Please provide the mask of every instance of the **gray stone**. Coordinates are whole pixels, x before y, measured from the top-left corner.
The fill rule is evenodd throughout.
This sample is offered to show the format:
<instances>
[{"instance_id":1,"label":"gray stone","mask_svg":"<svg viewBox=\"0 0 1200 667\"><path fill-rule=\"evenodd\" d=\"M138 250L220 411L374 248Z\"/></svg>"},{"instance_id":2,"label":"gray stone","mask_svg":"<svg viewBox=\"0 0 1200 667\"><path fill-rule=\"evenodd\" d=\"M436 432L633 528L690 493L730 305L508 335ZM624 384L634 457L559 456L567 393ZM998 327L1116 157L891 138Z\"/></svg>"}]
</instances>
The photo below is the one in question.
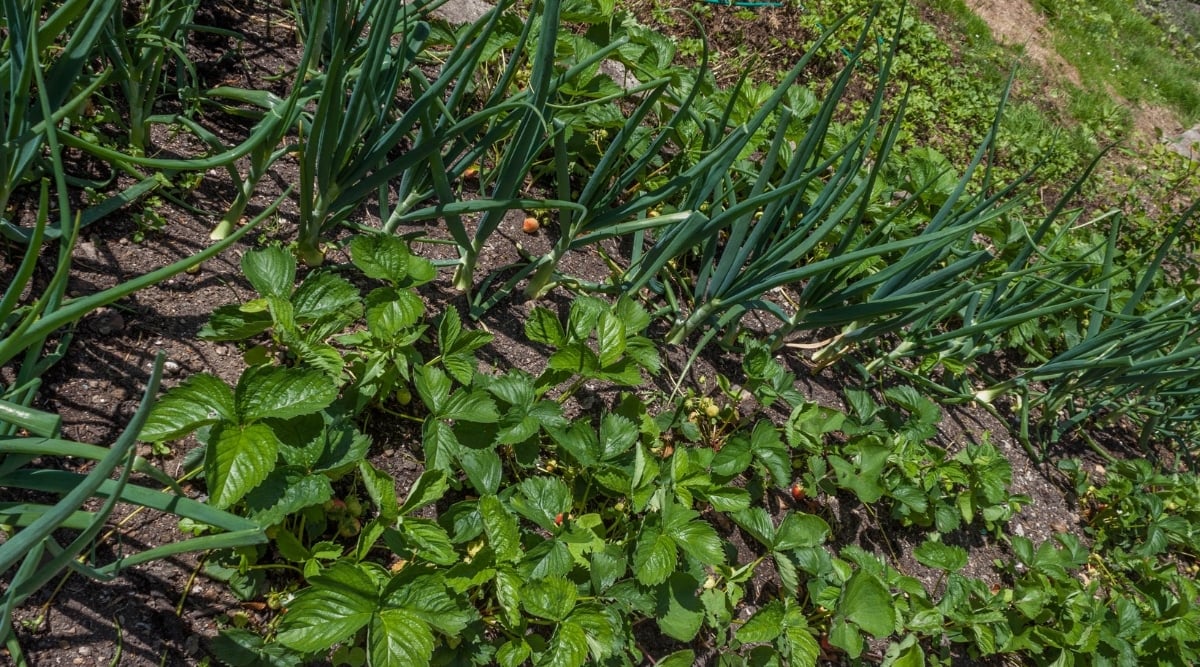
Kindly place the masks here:
<instances>
[{"instance_id":1,"label":"gray stone","mask_svg":"<svg viewBox=\"0 0 1200 667\"><path fill-rule=\"evenodd\" d=\"M481 18L494 8L494 5L483 0L449 0L432 11L433 15L454 25L461 25L469 23L473 23Z\"/></svg>"},{"instance_id":2,"label":"gray stone","mask_svg":"<svg viewBox=\"0 0 1200 667\"><path fill-rule=\"evenodd\" d=\"M1186 131L1176 140L1167 142L1169 147L1174 151L1190 159L1200 161L1200 124Z\"/></svg>"}]
</instances>

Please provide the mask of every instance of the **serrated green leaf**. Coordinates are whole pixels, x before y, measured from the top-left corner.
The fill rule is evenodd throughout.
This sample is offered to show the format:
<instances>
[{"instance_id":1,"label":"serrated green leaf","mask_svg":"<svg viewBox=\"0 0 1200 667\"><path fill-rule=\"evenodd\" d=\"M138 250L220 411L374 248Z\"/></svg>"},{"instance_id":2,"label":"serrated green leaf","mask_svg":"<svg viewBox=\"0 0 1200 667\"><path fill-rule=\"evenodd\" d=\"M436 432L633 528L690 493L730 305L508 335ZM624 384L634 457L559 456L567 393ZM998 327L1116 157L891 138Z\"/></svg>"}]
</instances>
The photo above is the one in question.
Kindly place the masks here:
<instances>
[{"instance_id":1,"label":"serrated green leaf","mask_svg":"<svg viewBox=\"0 0 1200 667\"><path fill-rule=\"evenodd\" d=\"M554 347L560 347L566 343L565 333L556 315L548 309L541 307L535 307L525 321L525 334L529 340Z\"/></svg>"},{"instance_id":2,"label":"serrated green leaf","mask_svg":"<svg viewBox=\"0 0 1200 667\"><path fill-rule=\"evenodd\" d=\"M788 612L784 625L784 635L790 658L789 663L790 667L816 667L820 651L820 647L816 639L809 630L803 615L793 608Z\"/></svg>"},{"instance_id":3,"label":"serrated green leaf","mask_svg":"<svg viewBox=\"0 0 1200 667\"><path fill-rule=\"evenodd\" d=\"M714 456L710 468L712 473L722 481L726 481L732 479L743 472L750 466L752 459L749 439L744 436L736 435L728 440Z\"/></svg>"},{"instance_id":4,"label":"serrated green leaf","mask_svg":"<svg viewBox=\"0 0 1200 667\"><path fill-rule=\"evenodd\" d=\"M602 369L617 362L624 353L626 345L626 332L624 323L610 312L601 313L598 322L597 336L599 352L599 362Z\"/></svg>"},{"instance_id":5,"label":"serrated green leaf","mask_svg":"<svg viewBox=\"0 0 1200 667\"><path fill-rule=\"evenodd\" d=\"M337 321L351 322L361 314L362 306L358 289L345 279L327 271L308 275L290 298L295 316L299 321L312 322L332 317Z\"/></svg>"},{"instance_id":6,"label":"serrated green leaf","mask_svg":"<svg viewBox=\"0 0 1200 667\"><path fill-rule=\"evenodd\" d=\"M239 500L263 481L275 467L279 443L271 429L262 424L239 426L230 424L214 427L206 454L205 465L206 480L211 504L220 509L228 507Z\"/></svg>"},{"instance_id":7,"label":"serrated green leaf","mask_svg":"<svg viewBox=\"0 0 1200 667\"><path fill-rule=\"evenodd\" d=\"M370 446L370 439L357 430L353 422L344 416L324 412L304 415L284 420L268 419L262 421L272 429L281 443L280 452L287 464L302 467L312 472L323 472L334 477L362 460Z\"/></svg>"},{"instance_id":8,"label":"serrated green leaf","mask_svg":"<svg viewBox=\"0 0 1200 667\"><path fill-rule=\"evenodd\" d=\"M642 332L652 321L651 315L639 302L623 295L615 304L612 311L624 324L628 333L633 334Z\"/></svg>"},{"instance_id":9,"label":"serrated green leaf","mask_svg":"<svg viewBox=\"0 0 1200 667\"><path fill-rule=\"evenodd\" d=\"M295 282L296 260L292 254L278 247L269 247L261 250L247 252L242 258L241 269L247 279L259 294L270 297L288 297L291 293Z\"/></svg>"},{"instance_id":10,"label":"serrated green leaf","mask_svg":"<svg viewBox=\"0 0 1200 667\"><path fill-rule=\"evenodd\" d=\"M783 589L791 591L799 589L799 575L797 569L796 561L793 554L774 552L772 556Z\"/></svg>"},{"instance_id":11,"label":"serrated green leaf","mask_svg":"<svg viewBox=\"0 0 1200 667\"><path fill-rule=\"evenodd\" d=\"M480 423L496 423L499 419L499 414L495 402L486 392L477 389L473 390L460 389L449 396L437 418Z\"/></svg>"},{"instance_id":12,"label":"serrated green leaf","mask_svg":"<svg viewBox=\"0 0 1200 667\"><path fill-rule=\"evenodd\" d=\"M449 482L445 473L437 470L425 470L413 484L404 503L398 510L400 514L408 514L415 510L440 500L449 488Z\"/></svg>"},{"instance_id":13,"label":"serrated green leaf","mask_svg":"<svg viewBox=\"0 0 1200 667\"><path fill-rule=\"evenodd\" d=\"M313 342L297 340L293 340L288 343L288 346L303 364L319 369L328 375L336 383L342 376L342 372L346 364L345 360L334 346L321 342Z\"/></svg>"},{"instance_id":14,"label":"serrated green leaf","mask_svg":"<svg viewBox=\"0 0 1200 667\"><path fill-rule=\"evenodd\" d=\"M726 562L721 540L712 526L705 521L697 519L686 522L669 522L664 530L679 547L683 551L701 563L707 565L716 565Z\"/></svg>"},{"instance_id":15,"label":"serrated green leaf","mask_svg":"<svg viewBox=\"0 0 1200 667\"><path fill-rule=\"evenodd\" d=\"M272 429L280 443L280 455L287 464L307 470L311 470L321 456L325 445L324 432L326 424L324 412L299 416L285 420L267 420L263 422Z\"/></svg>"},{"instance_id":16,"label":"serrated green leaf","mask_svg":"<svg viewBox=\"0 0 1200 667\"><path fill-rule=\"evenodd\" d=\"M562 20L588 24L600 22L611 15L613 4L612 0L564 0L560 16ZM595 52L596 47L592 47L591 51L577 48L581 53L577 54L585 56Z\"/></svg>"},{"instance_id":17,"label":"serrated green leaf","mask_svg":"<svg viewBox=\"0 0 1200 667\"><path fill-rule=\"evenodd\" d=\"M561 348L551 355L547 361L547 365L549 369L562 371L587 377L596 377L600 374L601 368L599 359L595 352L583 341L568 344Z\"/></svg>"},{"instance_id":18,"label":"serrated green leaf","mask_svg":"<svg viewBox=\"0 0 1200 667\"><path fill-rule=\"evenodd\" d=\"M412 255L407 243L404 239L386 234L358 235L349 241L351 260L367 277L388 282L401 287L421 284L433 278L435 274L432 265L426 260Z\"/></svg>"},{"instance_id":19,"label":"serrated green leaf","mask_svg":"<svg viewBox=\"0 0 1200 667\"><path fill-rule=\"evenodd\" d=\"M495 656L497 663L501 667L520 667L531 657L532 653L530 646L525 640L518 638L514 638L504 643L497 651Z\"/></svg>"},{"instance_id":20,"label":"serrated green leaf","mask_svg":"<svg viewBox=\"0 0 1200 667\"><path fill-rule=\"evenodd\" d=\"M661 360L658 349L652 340L641 337L627 339L625 351L625 357L634 364L644 369L652 375L657 375L661 368Z\"/></svg>"},{"instance_id":21,"label":"serrated green leaf","mask_svg":"<svg viewBox=\"0 0 1200 667\"><path fill-rule=\"evenodd\" d=\"M478 501L470 500L454 503L445 513L439 513L438 522L449 534L454 544L464 544L484 534L482 518L478 510Z\"/></svg>"},{"instance_id":22,"label":"serrated green leaf","mask_svg":"<svg viewBox=\"0 0 1200 667\"><path fill-rule=\"evenodd\" d=\"M625 576L628 566L627 558L624 551L620 546L613 544L606 544L602 550L592 551L588 556L590 564L590 575L594 591L598 593L604 592L620 579Z\"/></svg>"},{"instance_id":23,"label":"serrated green leaf","mask_svg":"<svg viewBox=\"0 0 1200 667\"><path fill-rule=\"evenodd\" d=\"M350 239L349 246L351 261L367 277L396 284L407 276L407 260L410 254L410 250L402 239L388 235L374 234L370 235L359 235Z\"/></svg>"},{"instance_id":24,"label":"serrated green leaf","mask_svg":"<svg viewBox=\"0 0 1200 667\"><path fill-rule=\"evenodd\" d=\"M523 607L533 616L553 621L562 621L574 609L577 598L577 589L573 583L566 579L554 578L536 580L527 582L523 588L521 598Z\"/></svg>"},{"instance_id":25,"label":"serrated green leaf","mask_svg":"<svg viewBox=\"0 0 1200 667\"><path fill-rule=\"evenodd\" d=\"M265 310L259 311L247 311L237 304L231 304L218 307L213 311L205 325L198 332L196 336L204 340L217 341L230 341L247 339L262 333L270 329L273 323L270 313Z\"/></svg>"},{"instance_id":26,"label":"serrated green leaf","mask_svg":"<svg viewBox=\"0 0 1200 667\"><path fill-rule=\"evenodd\" d=\"M425 406L432 414L437 415L443 411L451 390L451 380L443 371L435 366L425 366L419 368L414 374L414 385Z\"/></svg>"},{"instance_id":27,"label":"serrated green leaf","mask_svg":"<svg viewBox=\"0 0 1200 667\"><path fill-rule=\"evenodd\" d=\"M660 629L664 634L681 641L688 642L694 639L703 624L704 614L703 606L697 595L699 583L695 578L684 572L673 573L667 582L658 589L659 596L657 620Z\"/></svg>"},{"instance_id":28,"label":"serrated green leaf","mask_svg":"<svg viewBox=\"0 0 1200 667\"><path fill-rule=\"evenodd\" d=\"M549 647L536 663L540 667L581 667L587 662L588 652L587 637L584 628L575 623L565 622L557 625Z\"/></svg>"},{"instance_id":29,"label":"serrated green leaf","mask_svg":"<svg viewBox=\"0 0 1200 667\"><path fill-rule=\"evenodd\" d=\"M632 579L626 579L616 583L605 595L604 602L617 608L625 613L630 613L648 617L654 615L657 607L656 590L642 586Z\"/></svg>"},{"instance_id":30,"label":"serrated green leaf","mask_svg":"<svg viewBox=\"0 0 1200 667\"><path fill-rule=\"evenodd\" d=\"M844 618L838 617L831 624L828 639L829 643L845 651L851 659L856 659L861 655L863 650L864 640L857 627Z\"/></svg>"},{"instance_id":31,"label":"serrated green leaf","mask_svg":"<svg viewBox=\"0 0 1200 667\"><path fill-rule=\"evenodd\" d=\"M416 325L421 321L424 310L424 303L416 294L409 290L397 290L390 288L379 288L369 293L366 300L366 322L373 338L385 341L398 337L406 330Z\"/></svg>"},{"instance_id":32,"label":"serrated green leaf","mask_svg":"<svg viewBox=\"0 0 1200 667\"><path fill-rule=\"evenodd\" d=\"M995 633L991 628L985 625L979 624L969 626L970 631L975 639L975 643L979 650L984 655L990 655L996 652Z\"/></svg>"},{"instance_id":33,"label":"serrated green leaf","mask_svg":"<svg viewBox=\"0 0 1200 667\"><path fill-rule=\"evenodd\" d=\"M568 315L567 332L571 340L578 341L585 341L603 313L609 312L610 306L607 302L599 298L590 296L582 296L574 299L571 303L571 307Z\"/></svg>"},{"instance_id":34,"label":"serrated green leaf","mask_svg":"<svg viewBox=\"0 0 1200 667\"><path fill-rule=\"evenodd\" d=\"M399 524L399 530L405 539L405 543L413 549L416 557L424 559L436 564L446 566L453 565L459 561L459 557L448 535L444 529L432 520L409 517L405 517Z\"/></svg>"},{"instance_id":35,"label":"serrated green leaf","mask_svg":"<svg viewBox=\"0 0 1200 667\"><path fill-rule=\"evenodd\" d=\"M657 667L693 667L696 663L696 657L695 652L689 649L675 652L657 662Z\"/></svg>"},{"instance_id":36,"label":"serrated green leaf","mask_svg":"<svg viewBox=\"0 0 1200 667\"><path fill-rule=\"evenodd\" d=\"M513 570L506 568L496 570L495 583L497 600L500 604L503 618L507 626L511 629L521 627L522 616L520 610L521 590L524 584L522 578Z\"/></svg>"},{"instance_id":37,"label":"serrated green leaf","mask_svg":"<svg viewBox=\"0 0 1200 667\"><path fill-rule=\"evenodd\" d=\"M236 421L236 411L233 391L221 380L212 374L199 374L193 376L177 387L170 390L156 402L139 435L139 439L149 442L159 442L180 438L202 426L223 421Z\"/></svg>"},{"instance_id":38,"label":"serrated green leaf","mask_svg":"<svg viewBox=\"0 0 1200 667\"><path fill-rule=\"evenodd\" d=\"M364 459L359 462L359 469L361 478L370 498L378 510L380 516L384 521L389 523L399 516L399 508L395 482L391 475L378 469Z\"/></svg>"},{"instance_id":39,"label":"serrated green leaf","mask_svg":"<svg viewBox=\"0 0 1200 667\"><path fill-rule=\"evenodd\" d=\"M378 515L365 522L358 534L352 557L357 561L365 561L381 538L386 538L391 530L390 524Z\"/></svg>"},{"instance_id":40,"label":"serrated green leaf","mask_svg":"<svg viewBox=\"0 0 1200 667\"><path fill-rule=\"evenodd\" d=\"M543 428L558 428L564 426L567 422L563 415L561 406L553 401L541 400L529 405L514 405L501 421L497 440L497 444L517 444L525 442Z\"/></svg>"},{"instance_id":41,"label":"serrated green leaf","mask_svg":"<svg viewBox=\"0 0 1200 667\"><path fill-rule=\"evenodd\" d=\"M894 632L896 620L894 605L888 590L876 576L863 570L857 570L846 583L837 611L844 616L875 637L884 637Z\"/></svg>"},{"instance_id":42,"label":"serrated green leaf","mask_svg":"<svg viewBox=\"0 0 1200 667\"><path fill-rule=\"evenodd\" d=\"M384 606L388 608L402 608L410 612L436 630L448 636L457 636L472 622L478 618L473 608L463 600L452 597L441 575L426 573L415 569L404 571L389 582L384 592Z\"/></svg>"},{"instance_id":43,"label":"serrated green leaf","mask_svg":"<svg viewBox=\"0 0 1200 667\"><path fill-rule=\"evenodd\" d=\"M452 349L461 335L463 330L460 316L456 308L451 307L444 311L438 322L438 344L443 350Z\"/></svg>"},{"instance_id":44,"label":"serrated green leaf","mask_svg":"<svg viewBox=\"0 0 1200 667\"><path fill-rule=\"evenodd\" d=\"M597 458L602 461L612 461L631 449L638 439L638 432L636 424L632 421L622 416L612 413L607 413L602 417L599 432L599 449Z\"/></svg>"},{"instance_id":45,"label":"serrated green leaf","mask_svg":"<svg viewBox=\"0 0 1200 667\"><path fill-rule=\"evenodd\" d=\"M762 546L770 547L774 544L775 528L766 509L760 506L753 506L743 511L731 513L730 517L734 522L758 541Z\"/></svg>"},{"instance_id":46,"label":"serrated green leaf","mask_svg":"<svg viewBox=\"0 0 1200 667\"><path fill-rule=\"evenodd\" d=\"M750 447L755 459L765 467L772 477L772 481L777 488L784 489L788 488L792 482L791 456L787 448L783 443L776 428L768 420L761 420L755 425L750 438Z\"/></svg>"},{"instance_id":47,"label":"serrated green leaf","mask_svg":"<svg viewBox=\"0 0 1200 667\"><path fill-rule=\"evenodd\" d=\"M786 551L800 548L815 547L823 543L830 533L830 527L824 520L817 516L801 512L791 512L783 520L777 530L773 548L778 551Z\"/></svg>"},{"instance_id":48,"label":"serrated green leaf","mask_svg":"<svg viewBox=\"0 0 1200 667\"><path fill-rule=\"evenodd\" d=\"M300 468L288 466L274 470L245 496L247 510L253 520L261 526L268 527L281 522L287 516L310 506L322 504L333 498L333 490L328 477L321 475L313 475Z\"/></svg>"},{"instance_id":49,"label":"serrated green leaf","mask_svg":"<svg viewBox=\"0 0 1200 667\"><path fill-rule=\"evenodd\" d=\"M267 296L262 299L267 304L273 323L273 327L281 338L290 343L303 337L300 331L295 318L293 304L284 296Z\"/></svg>"},{"instance_id":50,"label":"serrated green leaf","mask_svg":"<svg viewBox=\"0 0 1200 667\"><path fill-rule=\"evenodd\" d=\"M909 635L904 641L899 644L894 643L890 645L883 664L887 667L925 667L926 663L924 651L913 635Z\"/></svg>"},{"instance_id":51,"label":"serrated green leaf","mask_svg":"<svg viewBox=\"0 0 1200 667\"><path fill-rule=\"evenodd\" d=\"M868 504L876 502L883 496L884 490L881 484L881 475L891 450L877 443L860 442L857 455L855 463L838 456L829 456L829 462L836 475L838 485L855 493L861 501Z\"/></svg>"},{"instance_id":52,"label":"serrated green leaf","mask_svg":"<svg viewBox=\"0 0 1200 667\"><path fill-rule=\"evenodd\" d=\"M302 652L311 653L324 650L350 637L370 622L378 608L378 585L375 579L360 566L340 561L332 565L321 573L309 579L310 587L297 593L289 606L288 613L281 617L277 639L281 644Z\"/></svg>"},{"instance_id":53,"label":"serrated green leaf","mask_svg":"<svg viewBox=\"0 0 1200 667\"><path fill-rule=\"evenodd\" d=\"M925 541L914 550L914 555L918 562L928 567L939 569L949 572L956 572L967 565L968 557L966 550L960 547L932 541Z\"/></svg>"},{"instance_id":54,"label":"serrated green leaf","mask_svg":"<svg viewBox=\"0 0 1200 667\"><path fill-rule=\"evenodd\" d=\"M245 630L229 628L221 630L219 635L212 640L211 649L213 654L219 656L221 661L231 667L298 667L301 663L301 657L284 646L277 644L267 644L259 634Z\"/></svg>"},{"instance_id":55,"label":"serrated green leaf","mask_svg":"<svg viewBox=\"0 0 1200 667\"><path fill-rule=\"evenodd\" d=\"M518 485L519 494L511 498L510 503L519 514L545 530L553 532L558 528L560 522L556 524L556 518L569 511L571 504L571 494L566 484L556 477L528 477Z\"/></svg>"},{"instance_id":56,"label":"serrated green leaf","mask_svg":"<svg viewBox=\"0 0 1200 667\"><path fill-rule=\"evenodd\" d=\"M472 353L466 352L454 352L449 354L443 353L441 360L442 365L453 378L465 385L471 383L478 367L478 360Z\"/></svg>"},{"instance_id":57,"label":"serrated green leaf","mask_svg":"<svg viewBox=\"0 0 1200 667\"><path fill-rule=\"evenodd\" d=\"M342 555L343 549L339 544L329 541L322 541L313 545L310 550L312 558L323 560L335 560Z\"/></svg>"},{"instance_id":58,"label":"serrated green leaf","mask_svg":"<svg viewBox=\"0 0 1200 667\"><path fill-rule=\"evenodd\" d=\"M461 466L472 486L479 494L495 494L499 489L503 473L502 463L497 452L491 449L476 449L464 447L458 451L458 459Z\"/></svg>"},{"instance_id":59,"label":"serrated green leaf","mask_svg":"<svg viewBox=\"0 0 1200 667\"><path fill-rule=\"evenodd\" d=\"M321 472L334 477L347 470L356 462L365 457L371 445L370 437L360 432L351 419L345 415L333 415L323 412L324 429L317 434L320 447L320 455L310 468L315 472Z\"/></svg>"},{"instance_id":60,"label":"serrated green leaf","mask_svg":"<svg viewBox=\"0 0 1200 667\"><path fill-rule=\"evenodd\" d=\"M771 602L757 611L736 633L736 638L743 643L762 643L774 641L783 631L784 608L782 603L777 600Z\"/></svg>"},{"instance_id":61,"label":"serrated green leaf","mask_svg":"<svg viewBox=\"0 0 1200 667\"><path fill-rule=\"evenodd\" d=\"M840 429L846 417L842 412L823 407L815 403L805 402L794 407L784 427L789 446L799 448L811 453L821 451L824 441L824 435ZM852 390L847 390L848 399Z\"/></svg>"},{"instance_id":62,"label":"serrated green leaf","mask_svg":"<svg viewBox=\"0 0 1200 667\"><path fill-rule=\"evenodd\" d=\"M285 527L278 526L273 537L274 543L280 554L287 560L296 563L303 563L309 560L312 556L311 552L304 546L294 534Z\"/></svg>"},{"instance_id":63,"label":"serrated green leaf","mask_svg":"<svg viewBox=\"0 0 1200 667\"><path fill-rule=\"evenodd\" d=\"M454 593L461 595L471 589L480 587L496 577L496 570L491 565L491 558L474 558L470 563L457 563L444 573L446 586Z\"/></svg>"},{"instance_id":64,"label":"serrated green leaf","mask_svg":"<svg viewBox=\"0 0 1200 667\"><path fill-rule=\"evenodd\" d=\"M624 638L620 630L620 621L618 616L609 609L601 608L594 604L584 604L575 609L568 617L568 621L575 623L584 629L590 652L594 661L603 662L606 658L621 652Z\"/></svg>"},{"instance_id":65,"label":"serrated green leaf","mask_svg":"<svg viewBox=\"0 0 1200 667\"><path fill-rule=\"evenodd\" d=\"M732 512L744 510L750 506L751 500L749 493L744 489L726 486L706 489L702 492L703 497L712 505L715 510L722 512Z\"/></svg>"},{"instance_id":66,"label":"serrated green leaf","mask_svg":"<svg viewBox=\"0 0 1200 667\"><path fill-rule=\"evenodd\" d=\"M615 362L593 376L623 386L633 387L642 385L643 380L640 367L630 358L626 357Z\"/></svg>"},{"instance_id":67,"label":"serrated green leaf","mask_svg":"<svg viewBox=\"0 0 1200 667\"><path fill-rule=\"evenodd\" d=\"M434 648L434 637L428 626L414 614L404 609L385 609L372 617L368 630L367 641L371 667L422 667L429 664Z\"/></svg>"},{"instance_id":68,"label":"serrated green leaf","mask_svg":"<svg viewBox=\"0 0 1200 667\"><path fill-rule=\"evenodd\" d=\"M671 538L664 535L656 528L650 527L643 527L634 551L634 570L637 580L644 585L655 585L664 583L677 566L677 556L675 543Z\"/></svg>"},{"instance_id":69,"label":"serrated green leaf","mask_svg":"<svg viewBox=\"0 0 1200 667\"><path fill-rule=\"evenodd\" d=\"M428 420L424 423L422 442L425 458L425 464L428 469L449 473L454 472L453 463L457 460L461 447L451 427L444 422L433 420Z\"/></svg>"},{"instance_id":70,"label":"serrated green leaf","mask_svg":"<svg viewBox=\"0 0 1200 667\"><path fill-rule=\"evenodd\" d=\"M521 552L519 534L519 530L516 519L511 515L497 496L489 495L480 498L478 502L480 514L482 518L484 530L488 538L489 542L499 561L513 561L520 557Z\"/></svg>"},{"instance_id":71,"label":"serrated green leaf","mask_svg":"<svg viewBox=\"0 0 1200 667\"><path fill-rule=\"evenodd\" d=\"M491 340L493 336L485 332L474 331L463 333L461 320L457 310L450 308L443 313L438 326L438 342L441 352L443 366L456 380L465 385L470 384L479 363L473 352Z\"/></svg>"},{"instance_id":72,"label":"serrated green leaf","mask_svg":"<svg viewBox=\"0 0 1200 667\"><path fill-rule=\"evenodd\" d=\"M534 403L535 397L534 378L522 370L510 369L504 375L481 379L486 381L485 387L487 391L503 402L513 407L518 407Z\"/></svg>"},{"instance_id":73,"label":"serrated green leaf","mask_svg":"<svg viewBox=\"0 0 1200 667\"><path fill-rule=\"evenodd\" d=\"M595 430L591 425L582 420L570 424L568 428L556 427L551 427L547 429L554 441L562 450L584 466L590 467L595 466L600 462L597 455L599 447Z\"/></svg>"},{"instance_id":74,"label":"serrated green leaf","mask_svg":"<svg viewBox=\"0 0 1200 667\"><path fill-rule=\"evenodd\" d=\"M567 545L559 539L542 541L527 552L521 563L522 574L529 579L554 578L565 578L573 566L573 558Z\"/></svg>"},{"instance_id":75,"label":"serrated green leaf","mask_svg":"<svg viewBox=\"0 0 1200 667\"><path fill-rule=\"evenodd\" d=\"M240 378L234 393L234 400L240 420L249 421L265 418L284 419L319 411L329 406L337 398L338 386L323 372L315 370L267 366L257 366L249 368Z\"/></svg>"}]
</instances>

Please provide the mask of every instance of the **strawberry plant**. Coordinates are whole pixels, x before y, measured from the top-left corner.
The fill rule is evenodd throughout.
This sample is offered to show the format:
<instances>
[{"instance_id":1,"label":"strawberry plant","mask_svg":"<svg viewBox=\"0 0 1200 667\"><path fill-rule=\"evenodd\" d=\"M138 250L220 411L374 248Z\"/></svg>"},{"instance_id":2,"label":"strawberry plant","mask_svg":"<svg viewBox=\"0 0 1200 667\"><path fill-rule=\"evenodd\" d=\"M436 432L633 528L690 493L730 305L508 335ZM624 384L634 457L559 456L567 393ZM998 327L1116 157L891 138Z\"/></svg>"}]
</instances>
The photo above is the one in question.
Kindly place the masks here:
<instances>
[{"instance_id":1,"label":"strawberry plant","mask_svg":"<svg viewBox=\"0 0 1200 667\"><path fill-rule=\"evenodd\" d=\"M1012 476L1011 464L989 442L969 443L955 456L931 442L942 414L937 405L908 386L885 389L886 404L880 405L864 390L846 390L851 413L843 414L811 404L800 404L793 412L787 426L789 443L807 456L807 484L829 493L845 489L867 504L884 501L899 524L934 528L942 534L979 521L995 533L1030 499L1007 492ZM825 435L839 430L846 438L843 442L831 445Z\"/></svg>"},{"instance_id":2,"label":"strawberry plant","mask_svg":"<svg viewBox=\"0 0 1200 667\"><path fill-rule=\"evenodd\" d=\"M588 381L605 381L621 386L639 386L642 382L642 372L657 373L660 367L660 358L654 343L642 334L651 321L650 315L632 298L624 297L612 305L596 297L579 297L572 301L565 327L554 313L543 307L535 307L525 324L525 333L530 340L553 348L545 370L536 380L537 393L543 394L570 381L558 396L560 402L564 401Z\"/></svg>"},{"instance_id":3,"label":"strawberry plant","mask_svg":"<svg viewBox=\"0 0 1200 667\"><path fill-rule=\"evenodd\" d=\"M247 351L247 362L261 364L278 358L324 371L335 386L347 385L342 402L355 414L369 405L412 394L413 368L422 361L416 347L429 326L423 323L424 304L413 288L434 278L434 269L428 261L411 255L406 243L394 236L355 236L348 242L352 263L365 277L385 283L362 295L358 288L332 270L312 271L294 288L297 266L294 256L277 247L247 253L242 259L242 271L261 296L244 303L218 307L198 336L215 341L242 341L267 333L271 339ZM462 334L455 314L444 315L439 329L447 346L440 360L461 374L474 363L463 355L483 344L486 334Z\"/></svg>"},{"instance_id":4,"label":"strawberry plant","mask_svg":"<svg viewBox=\"0 0 1200 667\"><path fill-rule=\"evenodd\" d=\"M246 498L253 514L265 513L265 525L272 525L283 514L330 499L331 488L324 474L338 469L365 453L366 441L335 416L323 412L337 397L337 388L320 370L256 365L247 370L232 389L214 375L199 374L166 393L142 429L140 439L151 442L175 440L204 429L198 438L204 447L203 469L212 505L224 508ZM265 495L245 498L253 490Z\"/></svg>"}]
</instances>

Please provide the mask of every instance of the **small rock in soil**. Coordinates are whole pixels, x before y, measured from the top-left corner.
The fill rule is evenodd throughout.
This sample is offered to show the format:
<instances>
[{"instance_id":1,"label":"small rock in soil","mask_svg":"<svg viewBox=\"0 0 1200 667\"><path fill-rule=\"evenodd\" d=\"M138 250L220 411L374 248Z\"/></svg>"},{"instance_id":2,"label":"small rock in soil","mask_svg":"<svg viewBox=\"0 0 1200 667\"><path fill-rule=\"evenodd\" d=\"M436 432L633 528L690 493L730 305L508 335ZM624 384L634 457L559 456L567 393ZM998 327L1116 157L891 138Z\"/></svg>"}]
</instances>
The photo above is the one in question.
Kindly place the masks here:
<instances>
[{"instance_id":1,"label":"small rock in soil","mask_svg":"<svg viewBox=\"0 0 1200 667\"><path fill-rule=\"evenodd\" d=\"M97 333L103 335L110 335L119 332L125 328L125 322L123 317L117 310L110 308L100 308L88 318L88 324L91 329Z\"/></svg>"},{"instance_id":2,"label":"small rock in soil","mask_svg":"<svg viewBox=\"0 0 1200 667\"><path fill-rule=\"evenodd\" d=\"M77 249L81 258L90 261L96 261L98 258L98 252L95 244L91 241L87 241L80 243L77 247Z\"/></svg>"}]
</instances>

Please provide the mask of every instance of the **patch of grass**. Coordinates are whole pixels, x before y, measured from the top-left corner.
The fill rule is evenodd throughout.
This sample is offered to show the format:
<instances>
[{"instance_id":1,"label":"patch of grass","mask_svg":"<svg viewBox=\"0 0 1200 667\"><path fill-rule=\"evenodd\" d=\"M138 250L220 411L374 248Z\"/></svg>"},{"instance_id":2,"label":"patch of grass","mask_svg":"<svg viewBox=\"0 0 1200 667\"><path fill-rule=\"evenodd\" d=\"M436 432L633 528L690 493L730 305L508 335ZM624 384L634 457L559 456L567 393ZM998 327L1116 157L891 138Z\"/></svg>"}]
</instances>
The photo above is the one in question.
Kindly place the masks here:
<instances>
[{"instance_id":1,"label":"patch of grass","mask_svg":"<svg viewBox=\"0 0 1200 667\"><path fill-rule=\"evenodd\" d=\"M1123 0L1092 0L1088 2L1054 2L1039 0L1034 5L1048 18L1056 36L1055 45L1060 54L1078 69L1084 86L1090 90L1104 91L1110 86L1118 94L1133 103L1148 102L1168 106L1189 124L1200 119L1200 57L1152 20L1137 11L1132 4Z\"/></svg>"}]
</instances>

